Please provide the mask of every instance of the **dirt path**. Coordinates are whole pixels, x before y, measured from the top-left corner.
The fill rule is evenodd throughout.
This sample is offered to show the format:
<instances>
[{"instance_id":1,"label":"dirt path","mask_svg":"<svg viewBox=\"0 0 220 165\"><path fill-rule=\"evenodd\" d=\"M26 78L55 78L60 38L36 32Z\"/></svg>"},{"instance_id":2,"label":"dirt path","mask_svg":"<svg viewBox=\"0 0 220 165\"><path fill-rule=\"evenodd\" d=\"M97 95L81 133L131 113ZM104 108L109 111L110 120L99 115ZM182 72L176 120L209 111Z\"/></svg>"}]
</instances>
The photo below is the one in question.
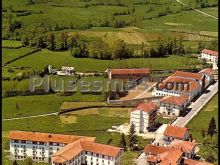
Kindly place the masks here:
<instances>
[{"instance_id":1,"label":"dirt path","mask_svg":"<svg viewBox=\"0 0 220 165\"><path fill-rule=\"evenodd\" d=\"M218 18L209 14L197 9L192 9L202 14L213 18L218 20ZM180 3L185 6L189 6L188 5L184 3L179 0L175 0L179 3Z\"/></svg>"},{"instance_id":2,"label":"dirt path","mask_svg":"<svg viewBox=\"0 0 220 165\"><path fill-rule=\"evenodd\" d=\"M22 119L26 119L31 118L42 117L46 116L57 115L56 111L55 113L51 113L39 115L36 115L24 117L13 118L7 119L2 119L2 121L8 121Z\"/></svg>"}]
</instances>

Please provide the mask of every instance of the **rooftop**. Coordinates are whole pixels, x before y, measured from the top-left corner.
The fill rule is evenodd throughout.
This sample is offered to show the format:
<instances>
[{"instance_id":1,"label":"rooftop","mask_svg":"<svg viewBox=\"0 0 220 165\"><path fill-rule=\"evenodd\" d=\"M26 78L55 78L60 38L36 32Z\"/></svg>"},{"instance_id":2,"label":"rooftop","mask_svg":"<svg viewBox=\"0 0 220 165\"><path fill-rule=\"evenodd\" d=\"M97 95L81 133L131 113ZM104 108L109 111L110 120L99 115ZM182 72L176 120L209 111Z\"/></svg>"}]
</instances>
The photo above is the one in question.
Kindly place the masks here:
<instances>
[{"instance_id":1,"label":"rooftop","mask_svg":"<svg viewBox=\"0 0 220 165\"><path fill-rule=\"evenodd\" d=\"M171 147L175 149L177 149L184 152L188 153L190 152L195 148L196 144L195 142L186 141L174 139L170 144L170 148Z\"/></svg>"},{"instance_id":2,"label":"rooftop","mask_svg":"<svg viewBox=\"0 0 220 165\"><path fill-rule=\"evenodd\" d=\"M199 80L202 80L203 77L204 76L198 73L187 72L179 71L175 71L175 73L170 76L175 77L180 77L187 78L191 78Z\"/></svg>"},{"instance_id":3,"label":"rooftop","mask_svg":"<svg viewBox=\"0 0 220 165\"><path fill-rule=\"evenodd\" d=\"M82 140L78 140L67 145L52 156L52 161L56 163L63 163L70 160L83 151L94 152L92 153L100 154L108 156L115 157L120 153L121 149L121 148L116 147L107 145L90 142Z\"/></svg>"},{"instance_id":4,"label":"rooftop","mask_svg":"<svg viewBox=\"0 0 220 165\"><path fill-rule=\"evenodd\" d=\"M209 75L209 76L213 76L214 74L214 70L210 68L207 68L202 70L198 73L202 74L200 73L205 73Z\"/></svg>"},{"instance_id":5,"label":"rooftop","mask_svg":"<svg viewBox=\"0 0 220 165\"><path fill-rule=\"evenodd\" d=\"M203 49L202 52L202 53L209 54L214 56L218 56L218 52L216 51L211 50L207 49Z\"/></svg>"},{"instance_id":6,"label":"rooftop","mask_svg":"<svg viewBox=\"0 0 220 165\"><path fill-rule=\"evenodd\" d=\"M9 136L10 139L19 140L39 141L42 142L49 142L62 143L67 144L76 141L80 139L83 139L87 141L95 141L95 137L78 136L72 135L55 134L47 133L34 132L18 131L10 131Z\"/></svg>"},{"instance_id":7,"label":"rooftop","mask_svg":"<svg viewBox=\"0 0 220 165\"><path fill-rule=\"evenodd\" d=\"M139 103L136 108L135 108L131 111L137 111L138 110L143 111L147 113L149 113L154 110L158 108L158 106L152 102L149 102L145 103Z\"/></svg>"},{"instance_id":8,"label":"rooftop","mask_svg":"<svg viewBox=\"0 0 220 165\"><path fill-rule=\"evenodd\" d=\"M166 129L163 134L165 135L163 136L166 136L178 138L183 139L188 129L184 127L182 127L184 128L170 125L168 125Z\"/></svg>"},{"instance_id":9,"label":"rooftop","mask_svg":"<svg viewBox=\"0 0 220 165\"><path fill-rule=\"evenodd\" d=\"M184 95L180 95L182 96L168 96L163 98L160 102L162 103L171 104L178 105L182 105L188 101L189 97Z\"/></svg>"}]
</instances>

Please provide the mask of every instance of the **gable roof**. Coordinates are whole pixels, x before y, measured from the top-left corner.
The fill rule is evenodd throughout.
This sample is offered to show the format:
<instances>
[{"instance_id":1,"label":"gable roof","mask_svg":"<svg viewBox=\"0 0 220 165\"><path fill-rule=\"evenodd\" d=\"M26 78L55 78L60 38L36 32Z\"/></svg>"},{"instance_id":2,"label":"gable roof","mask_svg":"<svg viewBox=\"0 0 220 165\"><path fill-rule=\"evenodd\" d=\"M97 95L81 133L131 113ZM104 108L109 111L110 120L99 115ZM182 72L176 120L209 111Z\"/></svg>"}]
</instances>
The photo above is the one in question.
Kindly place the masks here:
<instances>
[{"instance_id":1,"label":"gable roof","mask_svg":"<svg viewBox=\"0 0 220 165\"><path fill-rule=\"evenodd\" d=\"M188 101L189 97L184 95L179 95L181 96L168 96L163 98L160 102L162 103L171 104L178 105L182 105Z\"/></svg>"},{"instance_id":2,"label":"gable roof","mask_svg":"<svg viewBox=\"0 0 220 165\"><path fill-rule=\"evenodd\" d=\"M216 51L211 50L207 49L203 49L202 52L203 53L215 56L218 56L218 52Z\"/></svg>"},{"instance_id":3,"label":"gable roof","mask_svg":"<svg viewBox=\"0 0 220 165\"><path fill-rule=\"evenodd\" d=\"M147 156L147 161L150 162L157 162L155 163L161 162L158 164L163 164L165 165L170 164L174 164L176 165L177 161L182 157L183 152L179 150L168 147L157 146L155 145L150 144L146 146L144 150L148 155Z\"/></svg>"},{"instance_id":4,"label":"gable roof","mask_svg":"<svg viewBox=\"0 0 220 165\"><path fill-rule=\"evenodd\" d=\"M145 145L144 152L152 155L157 155L165 152L171 149L167 147L158 146L150 144L149 143L146 147Z\"/></svg>"},{"instance_id":5,"label":"gable roof","mask_svg":"<svg viewBox=\"0 0 220 165\"><path fill-rule=\"evenodd\" d=\"M152 102L149 102L145 103L139 103L136 108L135 108L131 111L137 111L138 110L143 111L147 113L149 113L154 110L158 108L158 106Z\"/></svg>"},{"instance_id":6,"label":"gable roof","mask_svg":"<svg viewBox=\"0 0 220 165\"><path fill-rule=\"evenodd\" d=\"M132 69L110 69L112 75L117 75L132 74L150 74L150 69L148 68L136 68Z\"/></svg>"},{"instance_id":7,"label":"gable roof","mask_svg":"<svg viewBox=\"0 0 220 165\"><path fill-rule=\"evenodd\" d=\"M171 147L175 149L177 149L184 152L189 153L195 148L196 144L195 142L186 141L174 139L170 144L170 148Z\"/></svg>"},{"instance_id":8,"label":"gable roof","mask_svg":"<svg viewBox=\"0 0 220 165\"><path fill-rule=\"evenodd\" d=\"M181 71L176 71L170 76L175 77L190 78L198 80L202 80L203 77L204 76L198 73L187 72Z\"/></svg>"},{"instance_id":9,"label":"gable roof","mask_svg":"<svg viewBox=\"0 0 220 165\"><path fill-rule=\"evenodd\" d=\"M206 73L207 75L212 76L214 75L214 70L210 68L206 68L202 70L198 73L202 74L200 73Z\"/></svg>"},{"instance_id":10,"label":"gable roof","mask_svg":"<svg viewBox=\"0 0 220 165\"><path fill-rule=\"evenodd\" d=\"M39 141L42 142L49 142L62 143L67 144L76 141L80 139L83 139L89 141L95 141L95 137L78 136L72 135L55 134L47 133L34 132L18 131L10 131L9 136L10 139L19 140Z\"/></svg>"},{"instance_id":11,"label":"gable roof","mask_svg":"<svg viewBox=\"0 0 220 165\"><path fill-rule=\"evenodd\" d=\"M173 137L183 139L188 129L185 127L181 128L183 127L171 126L173 125L168 125L166 129L163 134L165 136Z\"/></svg>"},{"instance_id":12,"label":"gable roof","mask_svg":"<svg viewBox=\"0 0 220 165\"><path fill-rule=\"evenodd\" d=\"M82 140L78 140L67 145L58 151L58 152L51 156L52 161L56 163L63 163L72 159L77 155L83 151L94 152L92 153L101 154L107 156L115 157L120 153L121 149L121 148L116 147L107 145L90 142Z\"/></svg>"},{"instance_id":13,"label":"gable roof","mask_svg":"<svg viewBox=\"0 0 220 165\"><path fill-rule=\"evenodd\" d=\"M190 92L195 90L199 88L200 86L200 84L194 80L191 79L187 79L182 77L174 77L170 76L168 77L164 80L163 80L162 84L159 84L159 90L163 90L166 86L165 86L166 84L169 88L169 86L172 82L173 88L169 90L178 91ZM183 85L185 86L180 86Z\"/></svg>"}]
</instances>

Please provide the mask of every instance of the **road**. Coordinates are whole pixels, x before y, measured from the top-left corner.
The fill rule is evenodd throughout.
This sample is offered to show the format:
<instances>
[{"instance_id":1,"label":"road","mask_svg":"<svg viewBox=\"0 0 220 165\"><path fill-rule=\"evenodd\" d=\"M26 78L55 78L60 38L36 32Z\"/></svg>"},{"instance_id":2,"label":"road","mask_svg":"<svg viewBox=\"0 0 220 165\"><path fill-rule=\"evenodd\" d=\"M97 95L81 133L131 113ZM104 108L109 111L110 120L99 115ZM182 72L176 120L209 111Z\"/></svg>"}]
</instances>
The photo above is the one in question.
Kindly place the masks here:
<instances>
[{"instance_id":1,"label":"road","mask_svg":"<svg viewBox=\"0 0 220 165\"><path fill-rule=\"evenodd\" d=\"M9 121L13 120L26 119L40 117L49 116L53 115L57 115L59 113L54 112L56 113L50 113L46 114L36 115L24 117L20 117L7 119L2 119L2 121Z\"/></svg>"},{"instance_id":2,"label":"road","mask_svg":"<svg viewBox=\"0 0 220 165\"><path fill-rule=\"evenodd\" d=\"M186 126L189 121L195 116L198 114L198 113L208 102L218 91L218 81L216 81L215 84L208 87L209 92L207 93L203 93L195 102L190 105L191 111L184 117L178 118L180 119L173 123L172 124L172 125L176 125L177 126L182 127Z\"/></svg>"},{"instance_id":3,"label":"road","mask_svg":"<svg viewBox=\"0 0 220 165\"><path fill-rule=\"evenodd\" d=\"M218 20L218 18L209 14L197 9L192 9L202 14L213 18ZM179 0L176 0L177 2L185 6L189 6L188 5L184 3Z\"/></svg>"}]
</instances>

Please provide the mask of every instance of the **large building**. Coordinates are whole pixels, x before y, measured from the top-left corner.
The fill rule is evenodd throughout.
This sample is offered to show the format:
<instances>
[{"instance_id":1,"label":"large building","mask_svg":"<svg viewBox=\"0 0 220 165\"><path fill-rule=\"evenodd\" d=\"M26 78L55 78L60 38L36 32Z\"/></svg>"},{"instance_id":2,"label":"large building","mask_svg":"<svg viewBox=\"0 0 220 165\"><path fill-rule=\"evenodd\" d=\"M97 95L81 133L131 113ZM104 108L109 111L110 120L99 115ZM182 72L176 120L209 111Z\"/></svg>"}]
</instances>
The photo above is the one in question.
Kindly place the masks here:
<instances>
[{"instance_id":1,"label":"large building","mask_svg":"<svg viewBox=\"0 0 220 165\"><path fill-rule=\"evenodd\" d=\"M188 96L182 95L180 96L167 96L163 98L160 102L160 106L159 111L160 114L163 114L171 116L180 116L181 112L182 112L186 109L188 102L189 104L189 100Z\"/></svg>"},{"instance_id":2,"label":"large building","mask_svg":"<svg viewBox=\"0 0 220 165\"><path fill-rule=\"evenodd\" d=\"M11 131L9 135L10 141L10 155L12 159L23 160L28 157L31 157L34 161L39 162L50 162L54 165L78 165L85 164L108 165L116 165L120 164L120 156L123 150L120 148L107 145L95 143L95 137L78 136L72 135L55 134L34 132L16 131Z\"/></svg>"},{"instance_id":3,"label":"large building","mask_svg":"<svg viewBox=\"0 0 220 165\"><path fill-rule=\"evenodd\" d=\"M177 96L184 95L189 97L189 101L190 101L202 92L205 87L205 74L187 72L177 71L175 73L168 77L164 80L162 82L158 83L154 90L152 91L152 95L157 96Z\"/></svg>"},{"instance_id":4,"label":"large building","mask_svg":"<svg viewBox=\"0 0 220 165\"><path fill-rule=\"evenodd\" d=\"M188 140L189 138L189 133L187 128L185 127L180 127L169 125L168 125L165 130L163 134L164 136L163 140L164 140L165 145L169 145L174 139L181 140Z\"/></svg>"},{"instance_id":5,"label":"large building","mask_svg":"<svg viewBox=\"0 0 220 165\"><path fill-rule=\"evenodd\" d=\"M158 106L151 102L146 102L148 103L139 103L137 107L132 110L130 116L130 124L134 123L136 130L137 133L144 133L148 132L149 129L155 124L155 120L156 120Z\"/></svg>"},{"instance_id":6,"label":"large building","mask_svg":"<svg viewBox=\"0 0 220 165\"><path fill-rule=\"evenodd\" d=\"M145 78L150 77L150 69L148 68L137 68L133 69L108 69L104 72L107 73L109 79L113 79L126 80L135 80L141 78Z\"/></svg>"},{"instance_id":7,"label":"large building","mask_svg":"<svg viewBox=\"0 0 220 165\"><path fill-rule=\"evenodd\" d=\"M208 62L212 62L213 63L218 64L218 52L216 51L210 50L208 49L204 49L203 51L202 49L201 56L200 58L204 59Z\"/></svg>"}]
</instances>

